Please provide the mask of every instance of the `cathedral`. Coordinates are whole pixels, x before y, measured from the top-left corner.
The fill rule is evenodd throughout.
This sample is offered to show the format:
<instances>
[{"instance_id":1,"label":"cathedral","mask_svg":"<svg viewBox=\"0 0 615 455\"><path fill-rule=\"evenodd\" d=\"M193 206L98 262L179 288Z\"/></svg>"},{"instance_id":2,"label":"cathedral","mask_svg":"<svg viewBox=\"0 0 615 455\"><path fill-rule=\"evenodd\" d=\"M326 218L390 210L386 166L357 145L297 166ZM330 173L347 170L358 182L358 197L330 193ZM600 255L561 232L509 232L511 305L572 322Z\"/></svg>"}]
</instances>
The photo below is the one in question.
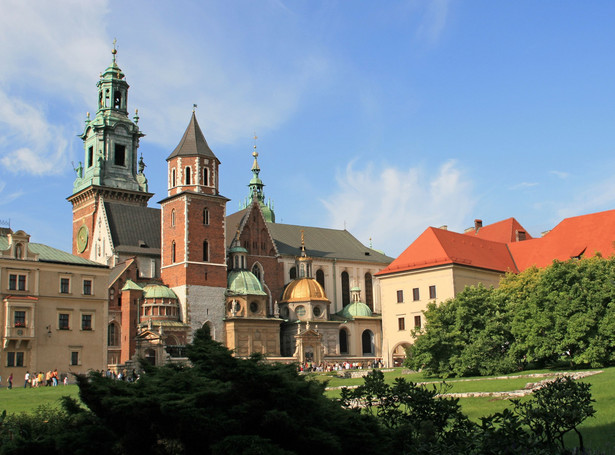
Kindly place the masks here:
<instances>
[{"instance_id":1,"label":"cathedral","mask_svg":"<svg viewBox=\"0 0 615 455\"><path fill-rule=\"evenodd\" d=\"M131 119L128 109L128 85L117 63L115 48L110 66L99 76L97 110L93 119L88 113L83 133L84 161L79 163L71 195L67 198L73 209L73 254L112 267L108 289L107 366L116 370L132 364L140 356L155 365L184 360L184 346L191 341L193 331L207 324L213 337L242 357L258 352L273 361L327 363L370 362L382 356L382 332L380 292L373 276L393 259L361 243L347 231L276 223L273 203L266 201L255 146L247 197L240 211L227 215L226 206L229 199L220 194L219 168L221 163L208 144L193 111L183 137L167 159L167 193L156 208L147 206L151 198L143 157L138 151L141 136L137 110Z\"/></svg>"}]
</instances>

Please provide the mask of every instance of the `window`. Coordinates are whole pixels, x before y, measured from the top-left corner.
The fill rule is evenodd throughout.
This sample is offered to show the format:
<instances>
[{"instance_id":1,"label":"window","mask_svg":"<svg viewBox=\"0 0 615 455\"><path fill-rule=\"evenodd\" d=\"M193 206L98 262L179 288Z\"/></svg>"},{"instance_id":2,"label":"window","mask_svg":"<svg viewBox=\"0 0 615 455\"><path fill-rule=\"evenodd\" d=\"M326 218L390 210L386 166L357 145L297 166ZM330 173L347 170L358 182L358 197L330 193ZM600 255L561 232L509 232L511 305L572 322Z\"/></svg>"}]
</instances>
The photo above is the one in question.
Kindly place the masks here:
<instances>
[{"instance_id":1,"label":"window","mask_svg":"<svg viewBox=\"0 0 615 455\"><path fill-rule=\"evenodd\" d=\"M171 262L174 263L176 262L176 245L175 241L173 241L171 247Z\"/></svg>"},{"instance_id":2,"label":"window","mask_svg":"<svg viewBox=\"0 0 615 455\"><path fill-rule=\"evenodd\" d=\"M347 354L348 352L348 334L346 330L343 329L339 331L339 336L340 354Z\"/></svg>"},{"instance_id":3,"label":"window","mask_svg":"<svg viewBox=\"0 0 615 455\"><path fill-rule=\"evenodd\" d=\"M171 176L171 186L174 187L176 186L176 170L174 169L172 169Z\"/></svg>"},{"instance_id":4,"label":"window","mask_svg":"<svg viewBox=\"0 0 615 455\"><path fill-rule=\"evenodd\" d=\"M73 366L79 365L79 352L77 351L71 351L71 354L70 365Z\"/></svg>"},{"instance_id":5,"label":"window","mask_svg":"<svg viewBox=\"0 0 615 455\"><path fill-rule=\"evenodd\" d=\"M24 353L22 352L7 352L7 367L23 367L24 365Z\"/></svg>"},{"instance_id":6,"label":"window","mask_svg":"<svg viewBox=\"0 0 615 455\"><path fill-rule=\"evenodd\" d=\"M429 298L431 299L435 299L436 297L436 286L434 285L430 286L429 287Z\"/></svg>"},{"instance_id":7,"label":"window","mask_svg":"<svg viewBox=\"0 0 615 455\"><path fill-rule=\"evenodd\" d=\"M403 290L397 290L397 303L403 303Z\"/></svg>"},{"instance_id":8,"label":"window","mask_svg":"<svg viewBox=\"0 0 615 455\"><path fill-rule=\"evenodd\" d=\"M171 226L174 227L176 223L175 213L175 209L172 209L171 214Z\"/></svg>"},{"instance_id":9,"label":"window","mask_svg":"<svg viewBox=\"0 0 615 455\"><path fill-rule=\"evenodd\" d=\"M297 307L295 311L298 318L299 317L304 317L306 313L306 308L302 305L301 305Z\"/></svg>"},{"instance_id":10,"label":"window","mask_svg":"<svg viewBox=\"0 0 615 455\"><path fill-rule=\"evenodd\" d=\"M9 290L16 290L25 291L26 289L26 275L9 274Z\"/></svg>"},{"instance_id":11,"label":"window","mask_svg":"<svg viewBox=\"0 0 615 455\"><path fill-rule=\"evenodd\" d=\"M316 281L320 284L324 291L325 287L325 278L324 271L321 269L320 269L316 271Z\"/></svg>"},{"instance_id":12,"label":"window","mask_svg":"<svg viewBox=\"0 0 615 455\"><path fill-rule=\"evenodd\" d=\"M60 313L59 316L58 324L58 328L61 330L69 330L69 314L65 313Z\"/></svg>"},{"instance_id":13,"label":"window","mask_svg":"<svg viewBox=\"0 0 615 455\"><path fill-rule=\"evenodd\" d=\"M186 167L185 170L185 183L186 185L190 185L191 183L191 171L190 167Z\"/></svg>"},{"instance_id":14,"label":"window","mask_svg":"<svg viewBox=\"0 0 615 455\"><path fill-rule=\"evenodd\" d=\"M344 307L350 304L350 296L349 277L348 273L345 271L341 274L342 296L342 301L343 307Z\"/></svg>"},{"instance_id":15,"label":"window","mask_svg":"<svg viewBox=\"0 0 615 455\"><path fill-rule=\"evenodd\" d=\"M17 327L25 327L26 325L26 312L24 311L15 311L14 314L14 326Z\"/></svg>"},{"instance_id":16,"label":"window","mask_svg":"<svg viewBox=\"0 0 615 455\"><path fill-rule=\"evenodd\" d=\"M210 186L209 177L210 173L209 172L209 168L205 168L203 172L204 172L204 185L209 186Z\"/></svg>"},{"instance_id":17,"label":"window","mask_svg":"<svg viewBox=\"0 0 615 455\"><path fill-rule=\"evenodd\" d=\"M81 330L85 330L89 331L92 330L92 315L90 314L83 314L81 319Z\"/></svg>"},{"instance_id":18,"label":"window","mask_svg":"<svg viewBox=\"0 0 615 455\"><path fill-rule=\"evenodd\" d=\"M88 279L84 280L83 281L83 294L86 295L92 295L92 280Z\"/></svg>"},{"instance_id":19,"label":"window","mask_svg":"<svg viewBox=\"0 0 615 455\"><path fill-rule=\"evenodd\" d=\"M108 326L108 346L119 346L120 342L120 331L118 325L115 323L110 323Z\"/></svg>"},{"instance_id":20,"label":"window","mask_svg":"<svg viewBox=\"0 0 615 455\"><path fill-rule=\"evenodd\" d=\"M363 355L370 354L374 355L374 333L369 330L365 330L362 335L362 351Z\"/></svg>"},{"instance_id":21,"label":"window","mask_svg":"<svg viewBox=\"0 0 615 455\"><path fill-rule=\"evenodd\" d=\"M405 319L404 317L400 317L399 319L398 317L398 330L402 331L405 330Z\"/></svg>"},{"instance_id":22,"label":"window","mask_svg":"<svg viewBox=\"0 0 615 455\"><path fill-rule=\"evenodd\" d=\"M374 310L373 293L373 284L372 277L371 273L367 272L364 276L365 286L365 302L368 307L373 311Z\"/></svg>"},{"instance_id":23,"label":"window","mask_svg":"<svg viewBox=\"0 0 615 455\"><path fill-rule=\"evenodd\" d=\"M203 260L204 262L208 262L209 260L209 246L208 241L203 241Z\"/></svg>"},{"instance_id":24,"label":"window","mask_svg":"<svg viewBox=\"0 0 615 455\"><path fill-rule=\"evenodd\" d=\"M296 279L297 275L297 271L296 267L291 267L290 271L289 272L289 276L291 280L292 280Z\"/></svg>"},{"instance_id":25,"label":"window","mask_svg":"<svg viewBox=\"0 0 615 455\"><path fill-rule=\"evenodd\" d=\"M414 324L416 329L420 329L421 327L421 316L419 315L414 317Z\"/></svg>"},{"instance_id":26,"label":"window","mask_svg":"<svg viewBox=\"0 0 615 455\"><path fill-rule=\"evenodd\" d=\"M91 167L93 164L93 148L92 146L88 148L87 163L87 167Z\"/></svg>"},{"instance_id":27,"label":"window","mask_svg":"<svg viewBox=\"0 0 615 455\"><path fill-rule=\"evenodd\" d=\"M115 91L114 94L114 108L116 109L120 109L121 107L121 103L122 95L121 91Z\"/></svg>"},{"instance_id":28,"label":"window","mask_svg":"<svg viewBox=\"0 0 615 455\"><path fill-rule=\"evenodd\" d=\"M205 225L209 225L209 213L208 208L204 208L203 211L203 224Z\"/></svg>"},{"instance_id":29,"label":"window","mask_svg":"<svg viewBox=\"0 0 615 455\"><path fill-rule=\"evenodd\" d=\"M413 300L416 301L420 300L419 288L413 288Z\"/></svg>"},{"instance_id":30,"label":"window","mask_svg":"<svg viewBox=\"0 0 615 455\"><path fill-rule=\"evenodd\" d=\"M126 147L124 145L116 144L115 143L114 164L117 166L125 166L126 151Z\"/></svg>"},{"instance_id":31,"label":"window","mask_svg":"<svg viewBox=\"0 0 615 455\"><path fill-rule=\"evenodd\" d=\"M60 281L60 293L67 294L70 292L70 279L68 278L61 278Z\"/></svg>"}]
</instances>

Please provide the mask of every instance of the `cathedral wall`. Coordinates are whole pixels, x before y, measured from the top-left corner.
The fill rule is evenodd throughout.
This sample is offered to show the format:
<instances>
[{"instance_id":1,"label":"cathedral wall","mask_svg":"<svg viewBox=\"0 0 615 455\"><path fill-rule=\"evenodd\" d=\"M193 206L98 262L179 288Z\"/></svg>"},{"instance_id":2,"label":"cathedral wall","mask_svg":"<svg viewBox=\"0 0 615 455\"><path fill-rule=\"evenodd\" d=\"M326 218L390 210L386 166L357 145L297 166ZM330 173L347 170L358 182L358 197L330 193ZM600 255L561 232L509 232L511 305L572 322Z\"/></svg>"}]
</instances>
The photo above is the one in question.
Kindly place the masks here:
<instances>
[{"instance_id":1,"label":"cathedral wall","mask_svg":"<svg viewBox=\"0 0 615 455\"><path fill-rule=\"evenodd\" d=\"M97 198L93 194L85 200L73 200L73 217L72 250L72 254L88 259L90 258L93 240L92 238L95 226L95 217L97 209ZM77 234L79 230L84 225L87 227L89 236L87 246L83 252L79 252L77 244Z\"/></svg>"},{"instance_id":2,"label":"cathedral wall","mask_svg":"<svg viewBox=\"0 0 615 455\"><path fill-rule=\"evenodd\" d=\"M225 342L223 319L225 315L225 295L226 287L190 286L171 287L178 297L180 302L180 310L182 317L182 321L189 324L193 332L206 324L210 325L211 335L216 341Z\"/></svg>"}]
</instances>

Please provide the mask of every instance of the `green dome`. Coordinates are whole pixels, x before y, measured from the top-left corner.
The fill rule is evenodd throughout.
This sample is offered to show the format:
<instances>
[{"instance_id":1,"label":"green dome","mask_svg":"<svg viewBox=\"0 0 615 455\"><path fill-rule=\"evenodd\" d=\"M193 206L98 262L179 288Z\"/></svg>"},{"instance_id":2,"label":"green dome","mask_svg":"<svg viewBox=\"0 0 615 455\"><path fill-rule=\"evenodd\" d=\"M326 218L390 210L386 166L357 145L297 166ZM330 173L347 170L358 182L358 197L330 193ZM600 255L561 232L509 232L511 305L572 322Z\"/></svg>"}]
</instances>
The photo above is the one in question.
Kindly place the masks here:
<instances>
[{"instance_id":1,"label":"green dome","mask_svg":"<svg viewBox=\"0 0 615 455\"><path fill-rule=\"evenodd\" d=\"M355 302L343 308L343 309L339 314L346 318L363 317L371 317L372 313L371 309L364 303L360 302Z\"/></svg>"},{"instance_id":2,"label":"green dome","mask_svg":"<svg viewBox=\"0 0 615 455\"><path fill-rule=\"evenodd\" d=\"M237 246L233 246L229 249L229 253L247 253L248 251L247 249L239 245Z\"/></svg>"},{"instance_id":3,"label":"green dome","mask_svg":"<svg viewBox=\"0 0 615 455\"><path fill-rule=\"evenodd\" d=\"M246 270L232 270L228 276L228 292L240 295L268 295L263 290L261 283L254 274Z\"/></svg>"},{"instance_id":4,"label":"green dome","mask_svg":"<svg viewBox=\"0 0 615 455\"><path fill-rule=\"evenodd\" d=\"M178 298L174 292L166 286L160 285L146 285L143 289L145 298L160 298L173 299L177 300Z\"/></svg>"}]
</instances>

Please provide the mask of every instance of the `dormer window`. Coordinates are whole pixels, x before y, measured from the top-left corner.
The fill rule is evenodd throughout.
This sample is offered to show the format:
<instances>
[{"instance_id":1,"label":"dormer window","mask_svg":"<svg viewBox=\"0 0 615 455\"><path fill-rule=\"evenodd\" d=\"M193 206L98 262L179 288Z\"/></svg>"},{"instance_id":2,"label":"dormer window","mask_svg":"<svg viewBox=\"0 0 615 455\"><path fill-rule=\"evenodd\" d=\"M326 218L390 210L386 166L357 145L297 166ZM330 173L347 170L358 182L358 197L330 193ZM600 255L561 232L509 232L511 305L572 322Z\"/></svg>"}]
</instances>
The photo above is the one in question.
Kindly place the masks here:
<instances>
[{"instance_id":1,"label":"dormer window","mask_svg":"<svg viewBox=\"0 0 615 455\"><path fill-rule=\"evenodd\" d=\"M23 259L23 248L21 244L17 244L15 247L15 258L18 259Z\"/></svg>"},{"instance_id":2,"label":"dormer window","mask_svg":"<svg viewBox=\"0 0 615 455\"><path fill-rule=\"evenodd\" d=\"M92 146L88 148L87 163L87 167L91 167L93 164L93 146Z\"/></svg>"}]
</instances>

